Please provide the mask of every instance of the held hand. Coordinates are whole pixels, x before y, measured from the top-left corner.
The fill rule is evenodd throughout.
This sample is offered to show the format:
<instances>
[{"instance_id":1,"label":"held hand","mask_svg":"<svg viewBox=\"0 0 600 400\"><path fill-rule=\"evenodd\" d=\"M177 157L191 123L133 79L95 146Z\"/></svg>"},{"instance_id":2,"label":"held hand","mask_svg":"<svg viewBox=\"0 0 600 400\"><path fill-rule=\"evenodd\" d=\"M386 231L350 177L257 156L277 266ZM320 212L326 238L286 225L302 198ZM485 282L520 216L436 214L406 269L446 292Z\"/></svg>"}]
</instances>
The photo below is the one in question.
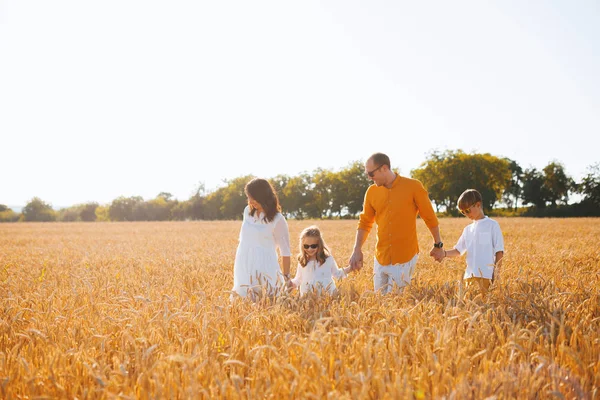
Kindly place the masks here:
<instances>
[{"instance_id":1,"label":"held hand","mask_svg":"<svg viewBox=\"0 0 600 400\"><path fill-rule=\"evenodd\" d=\"M354 250L351 257L350 256L349 264L351 268L352 271L360 271L363 265L363 255L361 250Z\"/></svg>"},{"instance_id":2,"label":"held hand","mask_svg":"<svg viewBox=\"0 0 600 400\"><path fill-rule=\"evenodd\" d=\"M440 262L445 258L445 253L443 249L442 248L432 247L431 251L430 252L430 256L432 256L433 257L435 261Z\"/></svg>"}]
</instances>

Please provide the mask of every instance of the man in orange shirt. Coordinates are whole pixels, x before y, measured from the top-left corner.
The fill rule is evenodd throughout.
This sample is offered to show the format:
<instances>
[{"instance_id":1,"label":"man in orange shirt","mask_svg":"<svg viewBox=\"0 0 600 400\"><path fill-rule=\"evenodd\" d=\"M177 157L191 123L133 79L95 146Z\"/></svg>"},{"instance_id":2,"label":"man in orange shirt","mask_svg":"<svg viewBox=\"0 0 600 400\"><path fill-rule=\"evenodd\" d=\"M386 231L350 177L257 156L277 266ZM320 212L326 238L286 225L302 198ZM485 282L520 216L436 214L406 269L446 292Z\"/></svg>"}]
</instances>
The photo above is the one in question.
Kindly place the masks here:
<instances>
[{"instance_id":1,"label":"man in orange shirt","mask_svg":"<svg viewBox=\"0 0 600 400\"><path fill-rule=\"evenodd\" d=\"M377 226L377 240L374 264L374 289L385 294L389 292L395 283L398 287L403 287L410 283L419 252L416 224L417 214L421 216L431 233L434 244L429 254L438 262L444 258L444 251L439 230L439 224L426 190L420 181L400 176L392 171L389 157L382 153L375 153L369 157L365 164L365 171L374 184L367 189L359 222L353 252L349 262L353 270L360 270L363 265L362 247L375 222Z\"/></svg>"}]
</instances>

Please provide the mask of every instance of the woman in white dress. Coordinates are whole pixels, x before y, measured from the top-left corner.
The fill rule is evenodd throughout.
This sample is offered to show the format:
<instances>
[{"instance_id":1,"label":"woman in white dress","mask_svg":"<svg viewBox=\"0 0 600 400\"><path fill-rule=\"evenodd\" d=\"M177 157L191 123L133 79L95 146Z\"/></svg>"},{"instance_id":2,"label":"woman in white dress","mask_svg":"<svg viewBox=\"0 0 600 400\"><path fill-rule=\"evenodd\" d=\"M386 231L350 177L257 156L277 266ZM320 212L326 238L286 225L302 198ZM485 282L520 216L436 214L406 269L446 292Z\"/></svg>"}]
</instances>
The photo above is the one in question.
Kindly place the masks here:
<instances>
[{"instance_id":1,"label":"woman in white dress","mask_svg":"<svg viewBox=\"0 0 600 400\"><path fill-rule=\"evenodd\" d=\"M352 269L349 266L342 269L338 267L336 262L330 251L325 243L319 228L314 225L303 230L300 235L299 242L299 246L298 265L295 276L288 285L290 287L299 287L301 296L309 292L314 291L321 295L324 292L333 293L336 289L336 285L333 278L340 279L345 278Z\"/></svg>"},{"instance_id":2,"label":"woman in white dress","mask_svg":"<svg viewBox=\"0 0 600 400\"><path fill-rule=\"evenodd\" d=\"M254 178L245 185L245 193L248 199L248 206L244 209L243 218L234 265L234 279L232 299L235 293L242 297L249 297L254 300L264 293L268 295L276 294L290 278L290 246L288 225L286 219L281 213L281 209L277 195L273 187L266 179ZM278 260L277 248L282 261L281 269Z\"/></svg>"}]
</instances>

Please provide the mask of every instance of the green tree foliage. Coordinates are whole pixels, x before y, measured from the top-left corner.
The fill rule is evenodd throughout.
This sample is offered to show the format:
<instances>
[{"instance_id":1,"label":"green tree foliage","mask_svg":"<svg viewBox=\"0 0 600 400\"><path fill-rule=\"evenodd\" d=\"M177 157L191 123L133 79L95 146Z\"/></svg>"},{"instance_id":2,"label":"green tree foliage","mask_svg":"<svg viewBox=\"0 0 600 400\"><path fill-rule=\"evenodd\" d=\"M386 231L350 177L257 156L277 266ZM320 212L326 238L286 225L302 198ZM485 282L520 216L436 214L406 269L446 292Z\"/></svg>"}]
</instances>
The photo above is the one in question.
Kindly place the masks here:
<instances>
[{"instance_id":1,"label":"green tree foliage","mask_svg":"<svg viewBox=\"0 0 600 400\"><path fill-rule=\"evenodd\" d=\"M120 196L112 202L109 208L109 216L112 221L130 221L141 220L137 218L143 217L144 211L140 209L140 206L143 202L143 198L139 196L126 197Z\"/></svg>"},{"instance_id":2,"label":"green tree foliage","mask_svg":"<svg viewBox=\"0 0 600 400\"><path fill-rule=\"evenodd\" d=\"M340 185L335 194L334 205L350 216L355 216L362 211L363 200L367 189L372 183L364 172L364 163L358 160L351 163L345 168L338 173Z\"/></svg>"},{"instance_id":3,"label":"green tree foliage","mask_svg":"<svg viewBox=\"0 0 600 400\"><path fill-rule=\"evenodd\" d=\"M222 201L219 207L220 215L222 219L232 220L241 219L243 211L247 204L247 198L244 191L245 185L255 176L249 175L226 181L227 186L220 189L222 198Z\"/></svg>"},{"instance_id":4,"label":"green tree foliage","mask_svg":"<svg viewBox=\"0 0 600 400\"><path fill-rule=\"evenodd\" d=\"M553 161L548 164L542 171L532 168L527 169L523 174L522 179L523 183L522 196L524 204L532 204L537 208L542 209L546 207L550 204L553 208L556 207L558 202L567 205L569 191L577 191L577 186L573 180L565 172L564 166L560 163Z\"/></svg>"},{"instance_id":5,"label":"green tree foliage","mask_svg":"<svg viewBox=\"0 0 600 400\"><path fill-rule=\"evenodd\" d=\"M431 198L439 211L441 205L452 214L457 214L457 201L461 193L465 190L471 188L477 189L482 195L485 208L492 208L501 197L510 182L511 174L508 160L488 154L468 154L460 150L455 151L433 152L421 166L410 173L412 177L421 181L428 191Z\"/></svg>"},{"instance_id":6,"label":"green tree foliage","mask_svg":"<svg viewBox=\"0 0 600 400\"><path fill-rule=\"evenodd\" d=\"M20 214L16 213L6 205L0 204L0 223L3 222L16 222L20 219Z\"/></svg>"},{"instance_id":7,"label":"green tree foliage","mask_svg":"<svg viewBox=\"0 0 600 400\"><path fill-rule=\"evenodd\" d=\"M79 213L77 209L74 207L70 207L68 208L64 208L59 210L56 215L56 220L63 222L72 222L77 221L79 217Z\"/></svg>"},{"instance_id":8,"label":"green tree foliage","mask_svg":"<svg viewBox=\"0 0 600 400\"><path fill-rule=\"evenodd\" d=\"M547 191L548 195L547 199L554 208L559 201L564 204L568 204L568 192L574 188L574 181L566 174L564 166L560 163L555 161L550 163L543 169L544 175L544 179L543 184Z\"/></svg>"},{"instance_id":9,"label":"green tree foliage","mask_svg":"<svg viewBox=\"0 0 600 400\"><path fill-rule=\"evenodd\" d=\"M205 196L206 192L204 183L199 183L196 187L191 197L186 201L179 202L172 207L171 212L172 218L176 220L197 220L208 219L205 210Z\"/></svg>"},{"instance_id":10,"label":"green tree foliage","mask_svg":"<svg viewBox=\"0 0 600 400\"><path fill-rule=\"evenodd\" d=\"M273 178L269 179L269 181L274 188L278 196L280 204L282 208L282 212L288 219L290 215L289 210L287 199L284 192L284 188L286 187L289 180L289 176L283 174L279 174Z\"/></svg>"},{"instance_id":11,"label":"green tree foliage","mask_svg":"<svg viewBox=\"0 0 600 400\"><path fill-rule=\"evenodd\" d=\"M74 205L74 206L62 209L57 213L57 220L65 222L79 221L94 222L97 218L96 211L98 204L93 202L92 203L80 204Z\"/></svg>"},{"instance_id":12,"label":"green tree foliage","mask_svg":"<svg viewBox=\"0 0 600 400\"><path fill-rule=\"evenodd\" d=\"M600 207L600 163L596 163L596 164L589 166L586 175L578 186L578 192L584 196L583 202L592 205L596 207Z\"/></svg>"},{"instance_id":13,"label":"green tree foliage","mask_svg":"<svg viewBox=\"0 0 600 400\"><path fill-rule=\"evenodd\" d=\"M314 208L313 214L310 216L313 218L317 218L330 217L332 212L332 205L334 201L334 197L338 194L340 181L337 176L338 175L329 170L318 168L320 169L315 170L312 176L312 196L313 194L312 204Z\"/></svg>"},{"instance_id":14,"label":"green tree foliage","mask_svg":"<svg viewBox=\"0 0 600 400\"><path fill-rule=\"evenodd\" d=\"M212 192L207 195L203 202L203 211L204 219L209 220L214 220L225 219L221 212L221 205L223 204L223 200L225 192L225 188L219 188Z\"/></svg>"},{"instance_id":15,"label":"green tree foliage","mask_svg":"<svg viewBox=\"0 0 600 400\"><path fill-rule=\"evenodd\" d=\"M28 221L47 222L56 220L56 213L49 204L46 203L38 197L34 197L23 209L22 213L24 221Z\"/></svg>"},{"instance_id":16,"label":"green tree foliage","mask_svg":"<svg viewBox=\"0 0 600 400\"><path fill-rule=\"evenodd\" d=\"M587 175L577 184L567 175L562 164L555 161L548 164L542 171L532 168L524 170L516 161L487 154L467 154L461 150L432 152L421 166L410 173L412 177L420 180L428 191L437 210L457 215L456 204L459 196L465 189L474 188L482 193L485 207L489 209L500 199L520 215L539 216L561 216L600 215L600 163L590 167ZM15 213L4 205L0 205L0 222L23 220L49 221L57 219L61 221L125 221L204 220L241 219L243 208L248 204L243 187L255 176L245 175L224 182L225 186L208 193L203 183L199 183L189 199L181 201L174 199L172 193L162 192L153 199L146 201L138 196L117 198L109 205L100 206L96 203L81 204L56 212L48 205L36 197L29 203L22 214ZM372 183L365 173L363 161L357 160L338 171L319 168L311 172L304 172L294 177L281 174L269 179L278 194L283 213L288 218L343 218L354 217L362 211L362 203L367 189ZM575 205L566 205L570 191L583 194L583 201ZM534 205L527 210L517 210L520 200L523 205Z\"/></svg>"},{"instance_id":17,"label":"green tree foliage","mask_svg":"<svg viewBox=\"0 0 600 400\"><path fill-rule=\"evenodd\" d=\"M294 218L299 219L303 219L319 213L317 207L312 206L314 195L311 190L312 182L312 177L307 173L301 173L300 175L290 178L283 190L284 195L286 199L287 212Z\"/></svg>"},{"instance_id":18,"label":"green tree foliage","mask_svg":"<svg viewBox=\"0 0 600 400\"><path fill-rule=\"evenodd\" d=\"M544 176L540 171L535 168L529 168L524 171L523 176L522 198L524 204L532 204L538 208L545 208L549 195L547 189L544 185Z\"/></svg>"},{"instance_id":19,"label":"green tree foliage","mask_svg":"<svg viewBox=\"0 0 600 400\"><path fill-rule=\"evenodd\" d=\"M88 222L92 222L97 220L96 210L98 209L99 205L98 203L92 202L81 205L79 213L79 217L81 221Z\"/></svg>"},{"instance_id":20,"label":"green tree foliage","mask_svg":"<svg viewBox=\"0 0 600 400\"><path fill-rule=\"evenodd\" d=\"M110 215L109 213L110 207L106 205L101 205L97 207L95 211L96 219L97 222L105 222L110 221Z\"/></svg>"},{"instance_id":21,"label":"green tree foliage","mask_svg":"<svg viewBox=\"0 0 600 400\"><path fill-rule=\"evenodd\" d=\"M166 221L171 219L171 212L172 208L176 206L177 201L173 201L169 200L172 196L163 196L163 192L155 198L148 201L142 203L138 205L140 212L139 216L143 216L146 217L142 220L155 221Z\"/></svg>"},{"instance_id":22,"label":"green tree foliage","mask_svg":"<svg viewBox=\"0 0 600 400\"><path fill-rule=\"evenodd\" d=\"M508 158L504 158L509 164L509 168L511 172L511 178L503 194L503 201L508 207L512 208L516 211L518 207L518 202L522 195L522 190L523 170L521 166L515 161Z\"/></svg>"}]
</instances>

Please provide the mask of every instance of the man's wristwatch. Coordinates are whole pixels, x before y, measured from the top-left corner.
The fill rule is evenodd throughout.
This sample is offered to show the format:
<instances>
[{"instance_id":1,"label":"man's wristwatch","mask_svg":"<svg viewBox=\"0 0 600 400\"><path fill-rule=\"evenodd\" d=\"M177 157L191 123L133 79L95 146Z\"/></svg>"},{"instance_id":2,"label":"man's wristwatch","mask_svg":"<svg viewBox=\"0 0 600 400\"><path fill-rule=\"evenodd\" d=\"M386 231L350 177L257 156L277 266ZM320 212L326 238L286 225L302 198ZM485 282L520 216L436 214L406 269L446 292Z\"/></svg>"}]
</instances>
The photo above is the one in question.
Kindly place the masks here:
<instances>
[{"instance_id":1,"label":"man's wristwatch","mask_svg":"<svg viewBox=\"0 0 600 400\"><path fill-rule=\"evenodd\" d=\"M441 242L435 243L434 242L434 247L437 248L443 248L443 242L439 241Z\"/></svg>"}]
</instances>

